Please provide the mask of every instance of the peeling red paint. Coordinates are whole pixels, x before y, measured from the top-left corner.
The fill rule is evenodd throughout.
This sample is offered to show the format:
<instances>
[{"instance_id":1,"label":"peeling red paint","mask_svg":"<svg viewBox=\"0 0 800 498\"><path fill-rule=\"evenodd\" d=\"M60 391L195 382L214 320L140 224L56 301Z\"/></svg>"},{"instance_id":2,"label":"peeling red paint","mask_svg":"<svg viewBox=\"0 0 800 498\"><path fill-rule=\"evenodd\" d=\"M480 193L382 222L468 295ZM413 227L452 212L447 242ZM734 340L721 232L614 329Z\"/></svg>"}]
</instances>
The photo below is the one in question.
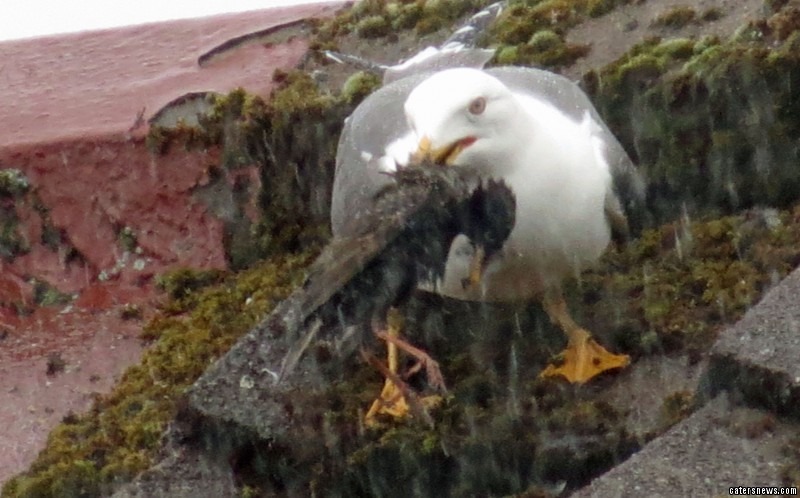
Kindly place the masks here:
<instances>
[{"instance_id":1,"label":"peeling red paint","mask_svg":"<svg viewBox=\"0 0 800 498\"><path fill-rule=\"evenodd\" d=\"M52 227L62 232L83 258L77 265L60 260L58 253L43 246L41 240L42 218L26 212L19 213L32 251L8 264L18 275L48 276L47 281L65 292L73 292L100 278L115 277L126 283L135 283L177 264L205 268L225 268L226 262L222 241L223 225L204 205L192 198L193 189L207 182L207 169L219 162L219 151L191 152L177 150L162 156L152 155L141 140L109 139L102 142L81 140L15 148L12 154L0 149L0 165L11 161L28 178L32 191L47 210ZM124 226L132 231L140 248L140 254L125 254L117 233Z\"/></svg>"}]
</instances>

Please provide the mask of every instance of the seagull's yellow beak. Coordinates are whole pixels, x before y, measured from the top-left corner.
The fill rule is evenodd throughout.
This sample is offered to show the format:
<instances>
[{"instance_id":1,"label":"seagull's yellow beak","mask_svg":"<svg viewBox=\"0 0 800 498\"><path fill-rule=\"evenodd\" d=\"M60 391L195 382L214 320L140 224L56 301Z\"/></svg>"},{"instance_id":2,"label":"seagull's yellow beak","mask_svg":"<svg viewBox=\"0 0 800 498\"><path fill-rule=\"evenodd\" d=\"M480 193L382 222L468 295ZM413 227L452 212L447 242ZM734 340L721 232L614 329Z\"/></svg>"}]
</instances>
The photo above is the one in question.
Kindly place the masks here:
<instances>
[{"instance_id":1,"label":"seagull's yellow beak","mask_svg":"<svg viewBox=\"0 0 800 498\"><path fill-rule=\"evenodd\" d=\"M467 147L475 142L476 138L471 136L461 139L439 148L434 148L429 137L423 136L418 143L417 150L412 154L411 159L412 164L418 164L426 160L431 161L436 164L449 166L453 165L459 154Z\"/></svg>"}]
</instances>

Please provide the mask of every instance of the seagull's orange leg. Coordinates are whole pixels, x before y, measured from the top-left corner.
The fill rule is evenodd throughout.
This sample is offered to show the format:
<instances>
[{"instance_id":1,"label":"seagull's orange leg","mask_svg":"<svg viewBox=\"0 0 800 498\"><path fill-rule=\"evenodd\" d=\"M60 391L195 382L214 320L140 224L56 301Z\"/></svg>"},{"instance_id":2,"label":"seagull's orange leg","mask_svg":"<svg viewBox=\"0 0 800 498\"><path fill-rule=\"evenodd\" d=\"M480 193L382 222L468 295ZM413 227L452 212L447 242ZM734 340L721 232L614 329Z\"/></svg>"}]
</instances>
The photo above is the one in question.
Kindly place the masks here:
<instances>
[{"instance_id":1,"label":"seagull's orange leg","mask_svg":"<svg viewBox=\"0 0 800 498\"><path fill-rule=\"evenodd\" d=\"M552 322L560 327L568 338L568 345L562 353L563 363L558 366L551 364L539 375L546 377L562 376L572 383L584 383L599 374L606 371L626 367L630 362L629 356L610 353L593 339L590 333L578 325L571 317L560 289L545 294L543 305Z\"/></svg>"},{"instance_id":2,"label":"seagull's orange leg","mask_svg":"<svg viewBox=\"0 0 800 498\"><path fill-rule=\"evenodd\" d=\"M379 364L375 365L386 377L380 396L372 404L365 417L365 422L369 425L376 423L378 415L387 415L394 418L404 418L410 413L429 420L425 410L434 406L442 400L440 396L430 396L419 398L398 375L399 348L418 359L418 363L409 373L414 373L420 368L425 368L430 383L439 390L444 390L444 382L437 363L426 353L400 338L400 330L402 326L402 317L397 309L391 308L387 314L387 331L375 331L376 335L387 342L387 367Z\"/></svg>"}]
</instances>

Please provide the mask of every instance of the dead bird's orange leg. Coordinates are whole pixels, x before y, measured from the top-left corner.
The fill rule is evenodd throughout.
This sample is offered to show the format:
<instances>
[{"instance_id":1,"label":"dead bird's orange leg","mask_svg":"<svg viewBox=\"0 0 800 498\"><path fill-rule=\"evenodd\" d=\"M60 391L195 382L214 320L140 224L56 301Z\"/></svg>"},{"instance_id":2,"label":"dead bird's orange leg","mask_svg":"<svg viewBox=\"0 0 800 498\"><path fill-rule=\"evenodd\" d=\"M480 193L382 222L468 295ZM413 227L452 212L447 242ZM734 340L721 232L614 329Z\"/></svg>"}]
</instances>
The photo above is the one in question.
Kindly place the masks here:
<instances>
[{"instance_id":1,"label":"dead bird's orange leg","mask_svg":"<svg viewBox=\"0 0 800 498\"><path fill-rule=\"evenodd\" d=\"M372 404L365 417L365 421L369 426L377 421L377 416L383 414L395 418L404 418L410 413L419 415L429 419L425 410L434 406L442 399L438 396L428 396L420 398L411 390L398 373L399 365L399 348L417 359L419 363L412 371L425 368L430 384L444 391L444 381L437 363L426 353L400 338L400 331L402 324L402 317L397 309L391 308L387 315L387 331L375 331L376 335L387 342L387 366L375 365L386 378L380 396Z\"/></svg>"}]
</instances>

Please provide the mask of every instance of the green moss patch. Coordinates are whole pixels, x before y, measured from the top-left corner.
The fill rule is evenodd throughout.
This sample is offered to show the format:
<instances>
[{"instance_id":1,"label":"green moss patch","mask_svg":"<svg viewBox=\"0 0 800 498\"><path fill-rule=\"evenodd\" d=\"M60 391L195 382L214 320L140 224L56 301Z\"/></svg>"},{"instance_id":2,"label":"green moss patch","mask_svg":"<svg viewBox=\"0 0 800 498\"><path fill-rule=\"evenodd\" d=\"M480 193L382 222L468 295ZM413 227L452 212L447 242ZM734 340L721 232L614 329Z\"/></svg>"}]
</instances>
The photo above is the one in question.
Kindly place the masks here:
<instances>
[{"instance_id":1,"label":"green moss patch","mask_svg":"<svg viewBox=\"0 0 800 498\"><path fill-rule=\"evenodd\" d=\"M30 280L33 285L33 294L34 302L39 306L53 306L66 304L72 301L73 297L72 295L61 292L47 282L39 279L34 278Z\"/></svg>"},{"instance_id":2,"label":"green moss patch","mask_svg":"<svg viewBox=\"0 0 800 498\"><path fill-rule=\"evenodd\" d=\"M512 1L496 22L491 27L489 35L482 43L499 49L493 62L502 65L527 65L555 69L568 66L587 54L592 48L588 45L567 43L566 36L569 29L588 19L606 14L620 6L632 3L632 0L541 0L539 1Z\"/></svg>"},{"instance_id":3,"label":"green moss patch","mask_svg":"<svg viewBox=\"0 0 800 498\"><path fill-rule=\"evenodd\" d=\"M17 255L25 253L28 249L28 244L18 232L19 221L15 207L16 202L25 202L24 198L30 188L28 180L20 170L11 168L0 170L0 258L11 260Z\"/></svg>"},{"instance_id":4,"label":"green moss patch","mask_svg":"<svg viewBox=\"0 0 800 498\"><path fill-rule=\"evenodd\" d=\"M675 30L694 24L698 24L715 21L723 17L724 13L721 9L715 8L710 8L698 13L694 8L687 6L678 6L661 13L654 18L651 23L651 27L664 28Z\"/></svg>"},{"instance_id":5,"label":"green moss patch","mask_svg":"<svg viewBox=\"0 0 800 498\"><path fill-rule=\"evenodd\" d=\"M0 198L14 197L18 197L27 192L30 187L29 181L21 171L13 168L9 168L0 170Z\"/></svg>"},{"instance_id":6,"label":"green moss patch","mask_svg":"<svg viewBox=\"0 0 800 498\"><path fill-rule=\"evenodd\" d=\"M596 73L590 71L583 81L601 113L640 166L648 181L649 205L658 220L675 219L683 209L696 213L730 213L759 204L785 207L795 202L800 188L800 171L796 167L800 126L793 88L800 76L800 59L796 45L800 35L780 31L784 41L780 42L768 26L777 24L776 15L768 21L748 24L733 40L724 42L710 37L693 40L648 40L638 45L619 60Z\"/></svg>"}]
</instances>

